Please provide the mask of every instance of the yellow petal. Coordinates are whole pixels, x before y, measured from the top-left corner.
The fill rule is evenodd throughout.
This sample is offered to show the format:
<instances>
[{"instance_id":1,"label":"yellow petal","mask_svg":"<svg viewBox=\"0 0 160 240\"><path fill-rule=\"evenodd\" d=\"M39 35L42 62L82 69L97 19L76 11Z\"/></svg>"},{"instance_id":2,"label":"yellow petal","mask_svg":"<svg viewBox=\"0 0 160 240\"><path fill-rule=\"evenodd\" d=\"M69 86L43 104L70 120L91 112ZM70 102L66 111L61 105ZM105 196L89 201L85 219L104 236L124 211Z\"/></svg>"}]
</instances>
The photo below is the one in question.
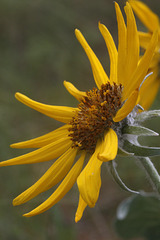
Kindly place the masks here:
<instances>
[{"instance_id":1,"label":"yellow petal","mask_svg":"<svg viewBox=\"0 0 160 240\"><path fill-rule=\"evenodd\" d=\"M157 72L157 76L158 74L159 65L160 57L160 53L158 52L156 52L153 57L149 67L149 72L154 72L152 73Z\"/></svg>"},{"instance_id":2,"label":"yellow petal","mask_svg":"<svg viewBox=\"0 0 160 240\"><path fill-rule=\"evenodd\" d=\"M150 33L139 32L141 31L138 32L139 36L139 39L141 47L143 47L145 50L147 48L152 36L152 34Z\"/></svg>"},{"instance_id":3,"label":"yellow petal","mask_svg":"<svg viewBox=\"0 0 160 240\"><path fill-rule=\"evenodd\" d=\"M125 78L124 87L128 88L128 84L129 86L130 84L131 77L137 66L139 59L139 40L136 23L135 20L131 7L127 2L125 8L125 9L127 20L127 49L125 71ZM125 99L125 96L124 97Z\"/></svg>"},{"instance_id":4,"label":"yellow petal","mask_svg":"<svg viewBox=\"0 0 160 240\"><path fill-rule=\"evenodd\" d=\"M42 213L50 208L62 199L65 195L72 187L76 181L77 178L80 173L83 166L85 155L85 153L83 152L80 158L75 164L67 175L59 186L51 196L44 202L36 208L30 212L23 215L23 216L28 217L30 217Z\"/></svg>"},{"instance_id":5,"label":"yellow petal","mask_svg":"<svg viewBox=\"0 0 160 240\"><path fill-rule=\"evenodd\" d=\"M113 119L114 122L118 122L124 119L133 109L137 103L138 95L139 95L139 91L137 88L136 90L132 92L132 93L126 101L120 110L119 109L116 115Z\"/></svg>"},{"instance_id":6,"label":"yellow petal","mask_svg":"<svg viewBox=\"0 0 160 240\"><path fill-rule=\"evenodd\" d=\"M93 74L95 81L96 84L99 89L100 89L102 84L106 84L109 80L109 79L102 66L100 62L93 51L92 50L83 36L81 32L77 29L75 30L75 34L78 40L82 46L87 55L91 65Z\"/></svg>"},{"instance_id":7,"label":"yellow petal","mask_svg":"<svg viewBox=\"0 0 160 240\"><path fill-rule=\"evenodd\" d=\"M150 42L152 35L151 33L147 33L141 32L139 30L138 34L139 36L140 45L142 48L147 49L148 45ZM158 56L159 59L160 40L160 32L159 30L158 37L158 43L155 49L155 51ZM160 31L160 28L159 29Z\"/></svg>"},{"instance_id":8,"label":"yellow petal","mask_svg":"<svg viewBox=\"0 0 160 240\"><path fill-rule=\"evenodd\" d=\"M44 114L61 122L67 123L71 121L73 116L75 115L76 108L61 106L53 106L45 104L40 103L33 100L20 93L16 93L15 96L17 99L18 100L24 104Z\"/></svg>"},{"instance_id":9,"label":"yellow petal","mask_svg":"<svg viewBox=\"0 0 160 240\"><path fill-rule=\"evenodd\" d=\"M41 193L48 190L49 189L54 186L62 180L66 175L70 169L74 161L77 151L77 149L69 148L60 158L53 163L53 164L39 180L29 188L22 193L13 200L13 204L14 206L22 204L26 202L35 197Z\"/></svg>"},{"instance_id":10,"label":"yellow petal","mask_svg":"<svg viewBox=\"0 0 160 240\"><path fill-rule=\"evenodd\" d=\"M39 137L29 140L17 143L11 144L10 147L15 148L39 148L54 142L55 141L56 141L67 136L68 134L68 129L70 125L65 125L51 132Z\"/></svg>"},{"instance_id":11,"label":"yellow petal","mask_svg":"<svg viewBox=\"0 0 160 240\"><path fill-rule=\"evenodd\" d=\"M99 23L99 28L102 35L105 41L106 45L107 46L110 58L110 83L112 84L113 82L117 83L117 59L118 55L116 47L112 37L110 33L106 27L105 26L105 25Z\"/></svg>"},{"instance_id":12,"label":"yellow petal","mask_svg":"<svg viewBox=\"0 0 160 240\"><path fill-rule=\"evenodd\" d=\"M125 69L126 61L126 42L126 28L122 13L121 12L121 11L118 4L115 1L115 7L117 19L118 27L118 68L117 75L118 83L122 83L120 84L124 85L125 77L125 76L124 72L126 68Z\"/></svg>"},{"instance_id":13,"label":"yellow petal","mask_svg":"<svg viewBox=\"0 0 160 240\"><path fill-rule=\"evenodd\" d=\"M130 0L129 1L129 2L131 5L133 9L138 17L147 28L152 32L154 32L159 26L159 18L156 14L151 11L151 10L147 5L140 1Z\"/></svg>"},{"instance_id":14,"label":"yellow petal","mask_svg":"<svg viewBox=\"0 0 160 240\"><path fill-rule=\"evenodd\" d=\"M80 194L79 196L79 201L77 210L75 216L75 221L76 223L81 220L81 219L83 215L83 213L85 209L87 206L86 202L85 202L81 196Z\"/></svg>"},{"instance_id":15,"label":"yellow petal","mask_svg":"<svg viewBox=\"0 0 160 240\"><path fill-rule=\"evenodd\" d=\"M94 207L96 202L97 202L101 185L101 169L102 161L98 160L97 156L101 149L101 145L100 140L97 144L95 151L91 157L89 161L84 169L79 176L77 180L79 191L83 199L87 204L90 207Z\"/></svg>"},{"instance_id":16,"label":"yellow petal","mask_svg":"<svg viewBox=\"0 0 160 240\"><path fill-rule=\"evenodd\" d=\"M39 149L23 155L4 161L0 162L0 167L4 166L15 165L28 164L41 162L48 161L54 159L58 157L66 151L72 144L72 142L69 137L66 137L49 144Z\"/></svg>"},{"instance_id":17,"label":"yellow petal","mask_svg":"<svg viewBox=\"0 0 160 240\"><path fill-rule=\"evenodd\" d=\"M160 79L158 77L158 68L156 68L155 70L154 68L153 74L150 75L143 84L140 90L140 99L139 103L144 109L145 110L149 109L149 108L152 104L155 99L156 96L160 86Z\"/></svg>"},{"instance_id":18,"label":"yellow petal","mask_svg":"<svg viewBox=\"0 0 160 240\"><path fill-rule=\"evenodd\" d=\"M66 81L62 82L64 83L64 85L70 94L75 97L78 101L81 101L84 96L86 96L86 92L79 91L72 83Z\"/></svg>"},{"instance_id":19,"label":"yellow petal","mask_svg":"<svg viewBox=\"0 0 160 240\"><path fill-rule=\"evenodd\" d=\"M101 152L98 155L98 159L105 162L108 161L115 159L116 155L117 155L118 147L118 139L117 135L114 130L110 128L104 135L103 147Z\"/></svg>"},{"instance_id":20,"label":"yellow petal","mask_svg":"<svg viewBox=\"0 0 160 240\"><path fill-rule=\"evenodd\" d=\"M123 93L123 99L129 98L128 97L131 93L133 91L138 88L145 77L149 68L149 64L150 64L157 44L158 36L158 32L156 31L153 35L147 49L146 50L144 54L140 60L138 65L133 74L133 76L131 76L130 85L127 86L129 87L124 88Z\"/></svg>"}]
</instances>

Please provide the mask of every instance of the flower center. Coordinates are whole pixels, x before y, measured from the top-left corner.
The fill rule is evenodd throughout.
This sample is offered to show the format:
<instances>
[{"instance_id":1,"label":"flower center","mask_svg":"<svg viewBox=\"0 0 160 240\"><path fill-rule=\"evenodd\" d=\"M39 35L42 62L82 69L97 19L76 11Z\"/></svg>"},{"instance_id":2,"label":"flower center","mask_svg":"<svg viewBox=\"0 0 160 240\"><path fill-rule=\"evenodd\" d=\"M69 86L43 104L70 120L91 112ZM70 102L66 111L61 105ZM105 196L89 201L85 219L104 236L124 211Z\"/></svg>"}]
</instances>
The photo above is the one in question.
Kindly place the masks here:
<instances>
[{"instance_id":1,"label":"flower center","mask_svg":"<svg viewBox=\"0 0 160 240\"><path fill-rule=\"evenodd\" d=\"M93 152L95 148L98 138L102 136L104 132L112 126L113 122L113 118L121 106L122 85L114 83L112 86L109 82L102 85L100 90L93 88L93 90L87 91L86 94L87 96L83 97L79 105L78 106L79 110L73 118L70 123L71 127L68 129L70 133L69 134L73 143L72 147L78 147L82 150L85 150L89 152Z\"/></svg>"}]
</instances>

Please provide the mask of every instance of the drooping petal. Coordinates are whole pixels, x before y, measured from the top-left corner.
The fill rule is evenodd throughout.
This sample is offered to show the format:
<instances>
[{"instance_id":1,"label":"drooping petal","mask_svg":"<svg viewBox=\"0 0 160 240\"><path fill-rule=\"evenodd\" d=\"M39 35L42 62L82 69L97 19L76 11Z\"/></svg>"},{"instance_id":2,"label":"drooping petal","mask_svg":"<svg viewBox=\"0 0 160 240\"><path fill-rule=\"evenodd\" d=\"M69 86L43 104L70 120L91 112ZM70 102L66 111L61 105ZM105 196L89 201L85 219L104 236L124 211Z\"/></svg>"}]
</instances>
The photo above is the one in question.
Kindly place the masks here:
<instances>
[{"instance_id":1,"label":"drooping petal","mask_svg":"<svg viewBox=\"0 0 160 240\"><path fill-rule=\"evenodd\" d=\"M22 193L13 200L13 204L14 206L22 204L26 202L35 197L41 193L48 190L49 189L54 186L62 180L66 175L70 169L74 161L77 151L77 149L73 148L69 148L59 159L55 161L52 165L40 179L34 184L29 188Z\"/></svg>"},{"instance_id":2,"label":"drooping petal","mask_svg":"<svg viewBox=\"0 0 160 240\"><path fill-rule=\"evenodd\" d=\"M20 93L16 93L15 95L16 99L23 103L24 104L44 114L61 122L66 123L70 122L71 121L73 116L75 115L75 111L77 111L77 109L75 108L63 106L54 106L40 103L35 101Z\"/></svg>"},{"instance_id":3,"label":"drooping petal","mask_svg":"<svg viewBox=\"0 0 160 240\"><path fill-rule=\"evenodd\" d=\"M139 90L137 89L134 91L133 91L129 97L121 108L116 114L116 115L113 119L114 122L118 122L124 119L133 109L137 103L137 101L139 94Z\"/></svg>"},{"instance_id":4,"label":"drooping petal","mask_svg":"<svg viewBox=\"0 0 160 240\"><path fill-rule=\"evenodd\" d=\"M99 89L100 89L102 84L106 84L109 80L109 79L102 66L100 62L93 51L92 50L83 36L81 32L77 29L75 30L75 34L78 40L82 46L87 55L91 65L93 74L95 81L96 84Z\"/></svg>"},{"instance_id":5,"label":"drooping petal","mask_svg":"<svg viewBox=\"0 0 160 240\"><path fill-rule=\"evenodd\" d=\"M126 38L126 28L122 13L121 12L121 11L118 4L115 1L115 7L117 19L118 27L118 64L117 77L118 83L122 83L120 84L124 85L125 77L124 70L125 72L126 56L127 43Z\"/></svg>"},{"instance_id":6,"label":"drooping petal","mask_svg":"<svg viewBox=\"0 0 160 240\"><path fill-rule=\"evenodd\" d=\"M41 148L31 152L14 158L4 161L0 162L0 167L4 166L15 165L28 164L42 162L48 161L54 159L58 157L66 151L72 144L72 142L69 137L66 137L49 144Z\"/></svg>"},{"instance_id":7,"label":"drooping petal","mask_svg":"<svg viewBox=\"0 0 160 240\"><path fill-rule=\"evenodd\" d=\"M159 19L157 15L151 11L151 9L144 3L140 1L133 0L129 0L129 2L131 5L133 9L138 17L147 28L152 32L154 32L159 26Z\"/></svg>"},{"instance_id":8,"label":"drooping petal","mask_svg":"<svg viewBox=\"0 0 160 240\"><path fill-rule=\"evenodd\" d=\"M68 129L70 125L65 125L51 132L36 138L29 140L12 144L11 143L10 147L15 148L39 148L45 146L58 140L67 136L68 134Z\"/></svg>"},{"instance_id":9,"label":"drooping petal","mask_svg":"<svg viewBox=\"0 0 160 240\"><path fill-rule=\"evenodd\" d=\"M118 139L117 135L114 130L110 128L106 133L105 131L103 145L101 152L98 155L98 159L105 162L107 161L114 160L117 154L118 148Z\"/></svg>"},{"instance_id":10,"label":"drooping petal","mask_svg":"<svg viewBox=\"0 0 160 240\"><path fill-rule=\"evenodd\" d=\"M128 87L130 84L131 77L136 68L138 64L139 58L139 40L137 28L136 23L131 7L127 2L125 8L125 9L127 20L127 52L126 56L125 73L125 77L124 88L128 88ZM123 97L125 98L125 94Z\"/></svg>"},{"instance_id":11,"label":"drooping petal","mask_svg":"<svg viewBox=\"0 0 160 240\"><path fill-rule=\"evenodd\" d=\"M95 151L91 157L89 161L79 176L77 180L77 184L79 189L79 191L83 199L87 204L90 207L94 207L96 202L97 202L101 185L101 166L103 162L99 160L98 160L97 156L101 149L101 143L102 142L98 141Z\"/></svg>"},{"instance_id":12,"label":"drooping petal","mask_svg":"<svg viewBox=\"0 0 160 240\"><path fill-rule=\"evenodd\" d=\"M138 65L135 71L131 77L130 84L127 88L124 88L123 93L123 100L127 99L131 92L138 88L145 77L149 68L149 64L150 64L157 44L158 38L158 32L156 31L153 35L149 44L144 54L140 60Z\"/></svg>"},{"instance_id":13,"label":"drooping petal","mask_svg":"<svg viewBox=\"0 0 160 240\"><path fill-rule=\"evenodd\" d=\"M83 166L85 155L84 151L81 155L81 156L77 162L75 164L67 175L59 186L51 196L44 202L36 208L30 212L23 215L23 216L28 217L34 216L39 214L42 213L50 208L62 199L65 195L72 187L76 181L77 178L80 173Z\"/></svg>"},{"instance_id":14,"label":"drooping petal","mask_svg":"<svg viewBox=\"0 0 160 240\"><path fill-rule=\"evenodd\" d=\"M105 41L106 45L107 46L110 58L110 83L112 84L113 82L117 83L117 59L118 55L116 47L112 37L110 33L106 27L105 26L105 25L99 23L99 28L102 35Z\"/></svg>"},{"instance_id":15,"label":"drooping petal","mask_svg":"<svg viewBox=\"0 0 160 240\"><path fill-rule=\"evenodd\" d=\"M78 101L82 101L81 100L85 95L86 97L86 92L80 91L71 83L66 81L63 82L65 87L71 95L75 97Z\"/></svg>"},{"instance_id":16,"label":"drooping petal","mask_svg":"<svg viewBox=\"0 0 160 240\"><path fill-rule=\"evenodd\" d=\"M76 223L81 220L81 219L83 215L83 213L85 209L87 206L86 202L85 202L81 196L81 193L79 196L79 201L77 210L75 216L75 221Z\"/></svg>"}]
</instances>

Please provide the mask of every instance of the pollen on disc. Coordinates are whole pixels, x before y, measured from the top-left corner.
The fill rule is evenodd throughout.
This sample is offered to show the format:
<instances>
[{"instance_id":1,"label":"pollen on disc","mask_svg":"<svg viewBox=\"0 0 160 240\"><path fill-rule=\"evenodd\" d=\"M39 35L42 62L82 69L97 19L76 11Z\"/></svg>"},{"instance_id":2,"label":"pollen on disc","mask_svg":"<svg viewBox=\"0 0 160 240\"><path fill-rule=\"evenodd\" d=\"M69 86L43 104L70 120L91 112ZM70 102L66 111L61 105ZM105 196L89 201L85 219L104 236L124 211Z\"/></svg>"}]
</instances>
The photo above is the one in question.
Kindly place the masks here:
<instances>
[{"instance_id":1,"label":"pollen on disc","mask_svg":"<svg viewBox=\"0 0 160 240\"><path fill-rule=\"evenodd\" d=\"M110 83L102 84L101 89L92 88L94 89L86 92L86 96L82 98L81 102L78 106L79 110L73 118L70 123L71 127L69 129L69 135L73 143L72 146L74 147L78 147L82 150L85 150L89 152L93 152L95 148L97 141L99 137L103 136L104 131L108 130L112 126L113 122L113 118L121 106L122 85L120 83L119 85L115 83L112 86Z\"/></svg>"}]
</instances>

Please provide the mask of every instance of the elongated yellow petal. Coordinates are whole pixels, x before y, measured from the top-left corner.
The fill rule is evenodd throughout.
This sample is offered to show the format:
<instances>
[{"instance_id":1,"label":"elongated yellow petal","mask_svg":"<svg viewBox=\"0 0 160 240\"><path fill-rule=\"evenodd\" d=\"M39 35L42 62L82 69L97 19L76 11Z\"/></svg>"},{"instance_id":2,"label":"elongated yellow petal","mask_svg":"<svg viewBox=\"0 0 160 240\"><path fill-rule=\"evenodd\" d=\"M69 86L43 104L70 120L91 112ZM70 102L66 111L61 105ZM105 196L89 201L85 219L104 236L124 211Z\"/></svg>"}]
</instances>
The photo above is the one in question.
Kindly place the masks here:
<instances>
[{"instance_id":1,"label":"elongated yellow petal","mask_svg":"<svg viewBox=\"0 0 160 240\"><path fill-rule=\"evenodd\" d=\"M151 11L151 9L144 3L140 1L133 0L129 0L129 2L131 5L133 9L138 17L148 29L152 32L154 32L159 26L159 19L157 15Z\"/></svg>"},{"instance_id":2,"label":"elongated yellow petal","mask_svg":"<svg viewBox=\"0 0 160 240\"><path fill-rule=\"evenodd\" d=\"M41 178L34 184L29 188L22 193L13 200L13 204L14 206L22 204L26 202L35 197L41 193L48 190L49 189L54 186L62 180L66 175L70 169L74 161L77 151L77 149L70 148L57 160L53 164Z\"/></svg>"},{"instance_id":3,"label":"elongated yellow petal","mask_svg":"<svg viewBox=\"0 0 160 240\"><path fill-rule=\"evenodd\" d=\"M94 154L91 157L89 161L84 169L79 176L77 180L77 184L79 189L79 191L83 199L87 204L90 207L94 207L96 202L97 202L101 185L101 169L102 161L98 160L97 156L98 154L101 150L101 143L100 140L97 144Z\"/></svg>"},{"instance_id":4,"label":"elongated yellow petal","mask_svg":"<svg viewBox=\"0 0 160 240\"><path fill-rule=\"evenodd\" d=\"M125 78L125 74L126 66L125 68L126 60L126 52L127 46L126 39L126 28L122 13L121 12L121 11L118 4L115 1L115 7L117 19L118 27L118 64L117 77L118 83L122 83L120 84L124 85Z\"/></svg>"},{"instance_id":5,"label":"elongated yellow petal","mask_svg":"<svg viewBox=\"0 0 160 240\"><path fill-rule=\"evenodd\" d=\"M140 32L138 33L139 35L140 46L144 48L145 50L147 48L152 36L152 34L150 33L146 33L138 31Z\"/></svg>"},{"instance_id":6,"label":"elongated yellow petal","mask_svg":"<svg viewBox=\"0 0 160 240\"><path fill-rule=\"evenodd\" d=\"M114 130L110 128L104 135L103 147L101 152L98 155L98 159L105 162L108 161L115 159L116 155L117 155L118 147L118 139L117 135Z\"/></svg>"},{"instance_id":7,"label":"elongated yellow petal","mask_svg":"<svg viewBox=\"0 0 160 240\"><path fill-rule=\"evenodd\" d=\"M39 149L23 155L4 161L0 162L0 167L3 166L15 165L28 164L41 162L48 161L54 159L58 157L66 151L72 144L72 142L69 137L67 137L62 139L61 139L47 145Z\"/></svg>"},{"instance_id":8,"label":"elongated yellow petal","mask_svg":"<svg viewBox=\"0 0 160 240\"><path fill-rule=\"evenodd\" d=\"M149 31L149 33L145 33L140 31L138 33L139 37L140 45L142 48L147 49L148 46L150 42L152 35ZM159 59L160 40L160 29L159 27L158 38L158 43L155 49L156 54L157 53Z\"/></svg>"},{"instance_id":9,"label":"elongated yellow petal","mask_svg":"<svg viewBox=\"0 0 160 240\"><path fill-rule=\"evenodd\" d=\"M86 96L86 92L80 91L71 83L66 81L62 82L64 83L64 85L70 94L75 97L78 101L81 101L84 96Z\"/></svg>"},{"instance_id":10,"label":"elongated yellow petal","mask_svg":"<svg viewBox=\"0 0 160 240\"><path fill-rule=\"evenodd\" d=\"M127 2L125 8L125 9L127 20L127 49L126 62L125 69L126 67L125 76L124 88L128 88L128 84L129 86L130 84L131 77L136 68L138 64L139 58L139 40L137 28L135 20L131 7Z\"/></svg>"},{"instance_id":11,"label":"elongated yellow petal","mask_svg":"<svg viewBox=\"0 0 160 240\"><path fill-rule=\"evenodd\" d=\"M154 72L152 73L157 72L157 76L158 76L159 71L158 73L157 70L158 72L159 66L160 55L158 51L154 54L154 55L151 62L149 66L149 68L148 72Z\"/></svg>"},{"instance_id":12,"label":"elongated yellow petal","mask_svg":"<svg viewBox=\"0 0 160 240\"><path fill-rule=\"evenodd\" d=\"M65 195L72 187L76 181L77 178L80 173L83 166L85 156L85 152L84 154L83 152L80 158L75 164L67 175L59 186L51 196L44 202L36 208L30 212L26 214L25 214L22 216L29 217L42 213L50 208L62 199Z\"/></svg>"},{"instance_id":13,"label":"elongated yellow petal","mask_svg":"<svg viewBox=\"0 0 160 240\"><path fill-rule=\"evenodd\" d=\"M114 122L118 122L122 120L132 111L135 106L136 105L139 94L139 90L137 88L136 90L132 92L132 93L126 101L120 110L119 109L116 115L113 119Z\"/></svg>"},{"instance_id":14,"label":"elongated yellow petal","mask_svg":"<svg viewBox=\"0 0 160 240\"><path fill-rule=\"evenodd\" d=\"M154 69L153 74L150 75L143 84L140 90L140 101L139 103L144 109L145 110L149 109L155 98L159 89L160 85L160 78L158 78L158 67Z\"/></svg>"},{"instance_id":15,"label":"elongated yellow petal","mask_svg":"<svg viewBox=\"0 0 160 240\"><path fill-rule=\"evenodd\" d=\"M117 83L117 59L118 55L116 47L112 37L110 33L106 27L105 26L105 25L99 23L99 28L102 35L105 41L106 45L107 46L110 58L110 83L112 84L113 82Z\"/></svg>"},{"instance_id":16,"label":"elongated yellow petal","mask_svg":"<svg viewBox=\"0 0 160 240\"><path fill-rule=\"evenodd\" d=\"M99 89L100 89L102 84L106 84L109 80L109 79L102 66L100 62L93 51L92 50L83 36L81 32L77 29L75 30L75 34L78 40L82 46L87 55L91 65L93 74L95 81L96 84Z\"/></svg>"},{"instance_id":17,"label":"elongated yellow petal","mask_svg":"<svg viewBox=\"0 0 160 240\"><path fill-rule=\"evenodd\" d=\"M18 100L24 104L44 114L61 122L68 123L72 118L75 114L76 108L61 106L54 106L40 103L33 100L20 93L16 93L15 96L17 99Z\"/></svg>"},{"instance_id":18,"label":"elongated yellow petal","mask_svg":"<svg viewBox=\"0 0 160 240\"><path fill-rule=\"evenodd\" d=\"M123 93L123 100L125 100L131 93L133 91L138 88L145 77L149 68L149 64L150 64L157 44L158 38L158 32L156 31L153 35L149 44L144 54L140 60L138 65L136 69L131 78L130 85L128 85L128 88L124 88Z\"/></svg>"},{"instance_id":19,"label":"elongated yellow petal","mask_svg":"<svg viewBox=\"0 0 160 240\"><path fill-rule=\"evenodd\" d=\"M75 216L75 221L76 223L81 220L81 219L83 215L83 213L85 209L87 206L86 202L85 202L81 196L80 194L79 196L79 201L77 210Z\"/></svg>"},{"instance_id":20,"label":"elongated yellow petal","mask_svg":"<svg viewBox=\"0 0 160 240\"><path fill-rule=\"evenodd\" d=\"M68 134L68 129L70 125L65 125L51 132L39 137L29 140L17 143L11 144L10 147L15 148L39 148L45 146L58 140L67 136Z\"/></svg>"}]
</instances>

